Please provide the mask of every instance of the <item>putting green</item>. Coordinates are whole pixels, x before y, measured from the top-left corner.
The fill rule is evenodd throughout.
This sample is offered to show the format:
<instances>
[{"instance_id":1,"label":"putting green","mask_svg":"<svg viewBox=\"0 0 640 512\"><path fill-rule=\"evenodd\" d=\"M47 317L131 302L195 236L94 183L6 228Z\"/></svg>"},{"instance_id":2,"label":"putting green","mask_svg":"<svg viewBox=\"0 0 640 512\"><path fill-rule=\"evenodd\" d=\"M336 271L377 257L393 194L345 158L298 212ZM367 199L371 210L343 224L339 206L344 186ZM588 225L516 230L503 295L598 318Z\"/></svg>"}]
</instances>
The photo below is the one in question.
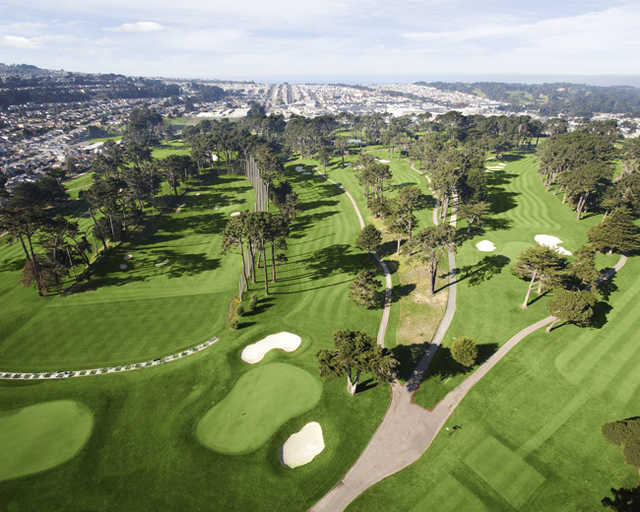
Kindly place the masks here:
<instances>
[{"instance_id":1,"label":"putting green","mask_svg":"<svg viewBox=\"0 0 640 512\"><path fill-rule=\"evenodd\" d=\"M58 400L7 411L0 413L0 446L2 446L2 463L0 463L0 481L36 473L56 466L72 458L84 445L92 431L93 419L91 411L78 402L70 400Z\"/></svg>"},{"instance_id":2,"label":"putting green","mask_svg":"<svg viewBox=\"0 0 640 512\"><path fill-rule=\"evenodd\" d=\"M200 442L212 450L227 454L238 454L251 452L262 446L277 429L287 421L313 408L320 399L322 391L321 382L306 371L291 365L280 363L273 363L259 367L244 374L227 396L208 411L197 425L196 434Z\"/></svg>"}]
</instances>

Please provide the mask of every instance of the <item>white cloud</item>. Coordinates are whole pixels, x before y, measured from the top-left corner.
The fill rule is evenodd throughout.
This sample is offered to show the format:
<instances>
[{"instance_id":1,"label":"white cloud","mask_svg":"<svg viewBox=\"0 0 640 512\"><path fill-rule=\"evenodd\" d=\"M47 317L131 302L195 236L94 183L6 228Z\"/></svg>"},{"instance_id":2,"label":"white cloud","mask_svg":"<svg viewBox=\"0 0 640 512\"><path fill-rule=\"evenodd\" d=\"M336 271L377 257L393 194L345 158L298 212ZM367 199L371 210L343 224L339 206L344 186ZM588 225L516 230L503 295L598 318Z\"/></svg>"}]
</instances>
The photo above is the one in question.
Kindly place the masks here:
<instances>
[{"instance_id":1,"label":"white cloud","mask_svg":"<svg viewBox=\"0 0 640 512\"><path fill-rule=\"evenodd\" d=\"M144 33L155 32L159 31L164 30L164 26L158 23L149 21L138 21L140 22L129 23L125 23L120 25L116 27L106 28L105 30L116 32L137 33Z\"/></svg>"},{"instance_id":2,"label":"white cloud","mask_svg":"<svg viewBox=\"0 0 640 512\"><path fill-rule=\"evenodd\" d=\"M28 38L20 36L6 35L0 35L0 48L28 49L38 48L38 44L32 40Z\"/></svg>"}]
</instances>

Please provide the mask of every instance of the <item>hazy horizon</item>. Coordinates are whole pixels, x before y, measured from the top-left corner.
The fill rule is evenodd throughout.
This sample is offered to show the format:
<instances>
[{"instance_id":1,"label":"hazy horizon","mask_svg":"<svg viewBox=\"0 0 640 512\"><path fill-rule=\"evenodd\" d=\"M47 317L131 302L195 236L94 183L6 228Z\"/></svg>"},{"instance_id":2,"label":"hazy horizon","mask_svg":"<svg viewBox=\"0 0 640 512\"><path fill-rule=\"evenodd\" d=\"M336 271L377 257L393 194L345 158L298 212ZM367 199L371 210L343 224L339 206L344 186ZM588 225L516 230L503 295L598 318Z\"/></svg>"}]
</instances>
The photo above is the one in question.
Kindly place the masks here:
<instances>
[{"instance_id":1,"label":"hazy horizon","mask_svg":"<svg viewBox=\"0 0 640 512\"><path fill-rule=\"evenodd\" d=\"M597 76L630 74L640 46L640 4L627 0L569 0L562 2L543 0L528 6L500 0L480 4L467 0L406 0L391 4L377 0L327 0L315 4L289 0L274 0L268 3L246 0L232 2L187 0L177 3L168 0L108 1L87 0L80 4L72 0L35 0L27 4L14 0L4 0L0 25L0 62L28 62L43 67L92 72L112 72L130 75L233 78L262 78L343 80L389 77L431 80L449 76Z\"/></svg>"}]
</instances>

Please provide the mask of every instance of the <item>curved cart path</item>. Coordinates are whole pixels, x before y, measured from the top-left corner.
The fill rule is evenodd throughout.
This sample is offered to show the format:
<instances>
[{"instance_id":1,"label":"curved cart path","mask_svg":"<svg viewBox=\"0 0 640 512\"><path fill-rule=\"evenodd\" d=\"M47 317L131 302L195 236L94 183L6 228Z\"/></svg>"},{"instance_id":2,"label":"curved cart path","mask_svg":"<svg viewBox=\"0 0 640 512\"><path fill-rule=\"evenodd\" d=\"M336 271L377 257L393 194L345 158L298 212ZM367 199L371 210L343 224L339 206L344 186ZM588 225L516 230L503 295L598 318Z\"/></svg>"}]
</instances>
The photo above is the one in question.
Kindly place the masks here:
<instances>
[{"instance_id":1,"label":"curved cart path","mask_svg":"<svg viewBox=\"0 0 640 512\"><path fill-rule=\"evenodd\" d=\"M389 319L392 295L392 281L391 274L385 262L375 253L371 253L382 269L385 277L385 299L383 312L377 336L377 344L384 347L385 336ZM362 215L352 195L341 185L322 173L318 172L321 177L327 181L339 187L340 190L343 191L350 201L358 218L361 231L366 226Z\"/></svg>"},{"instance_id":2,"label":"curved cart path","mask_svg":"<svg viewBox=\"0 0 640 512\"><path fill-rule=\"evenodd\" d=\"M449 298L445 314L429 348L406 385L395 382L391 385L392 397L390 405L381 423L362 454L342 479L320 500L310 510L316 512L341 512L356 498L371 486L415 462L428 448L455 409L474 385L496 365L513 347L530 334L551 323L556 317L549 316L524 328L512 337L472 374L440 401L433 410L429 411L412 402L412 396L447 330L455 312L456 289L455 280L455 254L449 251L450 277ZM609 278L626 263L626 257L622 255L616 266L602 278ZM455 213L450 220L455 225ZM411 165L413 170L421 174ZM357 212L357 207L352 199Z\"/></svg>"}]
</instances>

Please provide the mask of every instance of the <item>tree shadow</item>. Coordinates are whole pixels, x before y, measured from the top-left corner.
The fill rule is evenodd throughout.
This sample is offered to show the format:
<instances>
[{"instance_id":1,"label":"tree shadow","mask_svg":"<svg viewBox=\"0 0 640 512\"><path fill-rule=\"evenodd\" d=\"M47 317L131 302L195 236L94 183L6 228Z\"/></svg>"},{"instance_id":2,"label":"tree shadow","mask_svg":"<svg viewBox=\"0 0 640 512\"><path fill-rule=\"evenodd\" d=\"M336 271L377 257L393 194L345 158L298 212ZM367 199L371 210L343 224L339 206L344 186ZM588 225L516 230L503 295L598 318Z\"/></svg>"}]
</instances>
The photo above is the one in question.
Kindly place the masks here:
<instances>
[{"instance_id":1,"label":"tree shadow","mask_svg":"<svg viewBox=\"0 0 640 512\"><path fill-rule=\"evenodd\" d=\"M384 258L392 255L396 253L397 241L388 241L381 244L378 248L377 253L380 258Z\"/></svg>"},{"instance_id":2,"label":"tree shadow","mask_svg":"<svg viewBox=\"0 0 640 512\"><path fill-rule=\"evenodd\" d=\"M295 239L297 238L301 238L304 236L302 232L310 228L316 222L337 214L337 211L331 210L333 211L329 211L312 214L297 216L295 221L290 230L291 234L290 237Z\"/></svg>"},{"instance_id":3,"label":"tree shadow","mask_svg":"<svg viewBox=\"0 0 640 512\"><path fill-rule=\"evenodd\" d=\"M396 369L397 378L406 381L412 377L415 368L431 345L429 342L424 342L419 344L403 345L398 345L392 349L393 357L400 363Z\"/></svg>"},{"instance_id":4,"label":"tree shadow","mask_svg":"<svg viewBox=\"0 0 640 512\"><path fill-rule=\"evenodd\" d=\"M607 316L610 312L613 309L611 305L606 302L602 301L598 301L595 305L593 309L593 315L591 321L590 326L597 329L601 329L608 321Z\"/></svg>"},{"instance_id":5,"label":"tree shadow","mask_svg":"<svg viewBox=\"0 0 640 512\"><path fill-rule=\"evenodd\" d=\"M209 259L204 253L186 254L164 250L163 252L165 257L170 262L162 268L167 269L166 274L169 278L177 278L186 275L195 275L207 271L214 270L220 266L220 258Z\"/></svg>"},{"instance_id":6,"label":"tree shadow","mask_svg":"<svg viewBox=\"0 0 640 512\"><path fill-rule=\"evenodd\" d=\"M498 350L498 345L494 343L486 344L477 345L478 352L478 356L475 363L472 367L467 367L457 362L453 357L449 347L440 347L436 353L431 363L429 371L425 378L432 376L438 377L442 380L464 374L470 374L491 357Z\"/></svg>"},{"instance_id":7,"label":"tree shadow","mask_svg":"<svg viewBox=\"0 0 640 512\"><path fill-rule=\"evenodd\" d=\"M378 386L378 381L372 378L368 378L368 379L359 383L358 384L356 388L356 394L358 394L374 388Z\"/></svg>"},{"instance_id":8,"label":"tree shadow","mask_svg":"<svg viewBox=\"0 0 640 512\"><path fill-rule=\"evenodd\" d=\"M313 274L313 278L323 278L335 273L343 273L356 274L361 270L371 266L369 253L351 253L352 247L347 244L334 244L317 251L312 255L306 266Z\"/></svg>"},{"instance_id":9,"label":"tree shadow","mask_svg":"<svg viewBox=\"0 0 640 512\"><path fill-rule=\"evenodd\" d=\"M601 275L607 275L611 274L609 278L598 281L597 286L597 290L602 296L605 301L609 299L612 293L616 292L618 290L618 286L615 283L616 273L614 273L612 268L606 268L601 271Z\"/></svg>"},{"instance_id":10,"label":"tree shadow","mask_svg":"<svg viewBox=\"0 0 640 512\"><path fill-rule=\"evenodd\" d=\"M545 290L534 298L529 300L527 306L529 306L535 303L544 297L551 292L551 289L546 289L548 290Z\"/></svg>"},{"instance_id":11,"label":"tree shadow","mask_svg":"<svg viewBox=\"0 0 640 512\"><path fill-rule=\"evenodd\" d=\"M413 284L396 285L392 288L391 301L396 302L402 298L408 296L416 289L416 285L412 283Z\"/></svg>"},{"instance_id":12,"label":"tree shadow","mask_svg":"<svg viewBox=\"0 0 640 512\"><path fill-rule=\"evenodd\" d=\"M470 286L476 286L491 279L502 272L502 270L509 264L510 259L503 255L490 255L483 258L475 264L457 268L456 277L457 275L456 284L464 280L468 280Z\"/></svg>"},{"instance_id":13,"label":"tree shadow","mask_svg":"<svg viewBox=\"0 0 640 512\"><path fill-rule=\"evenodd\" d=\"M326 206L334 206L338 204L338 200L319 200L317 201L311 201L305 202L300 205L300 209L303 211L306 211Z\"/></svg>"},{"instance_id":14,"label":"tree shadow","mask_svg":"<svg viewBox=\"0 0 640 512\"><path fill-rule=\"evenodd\" d=\"M270 297L262 297L258 299L258 300L253 310L245 312L242 316L245 317L250 317L258 315L264 312L273 306L274 300Z\"/></svg>"},{"instance_id":15,"label":"tree shadow","mask_svg":"<svg viewBox=\"0 0 640 512\"><path fill-rule=\"evenodd\" d=\"M416 186L416 182L402 182L404 183L393 184L387 187L386 190L391 191L401 190L401 189L412 186Z\"/></svg>"}]
</instances>

